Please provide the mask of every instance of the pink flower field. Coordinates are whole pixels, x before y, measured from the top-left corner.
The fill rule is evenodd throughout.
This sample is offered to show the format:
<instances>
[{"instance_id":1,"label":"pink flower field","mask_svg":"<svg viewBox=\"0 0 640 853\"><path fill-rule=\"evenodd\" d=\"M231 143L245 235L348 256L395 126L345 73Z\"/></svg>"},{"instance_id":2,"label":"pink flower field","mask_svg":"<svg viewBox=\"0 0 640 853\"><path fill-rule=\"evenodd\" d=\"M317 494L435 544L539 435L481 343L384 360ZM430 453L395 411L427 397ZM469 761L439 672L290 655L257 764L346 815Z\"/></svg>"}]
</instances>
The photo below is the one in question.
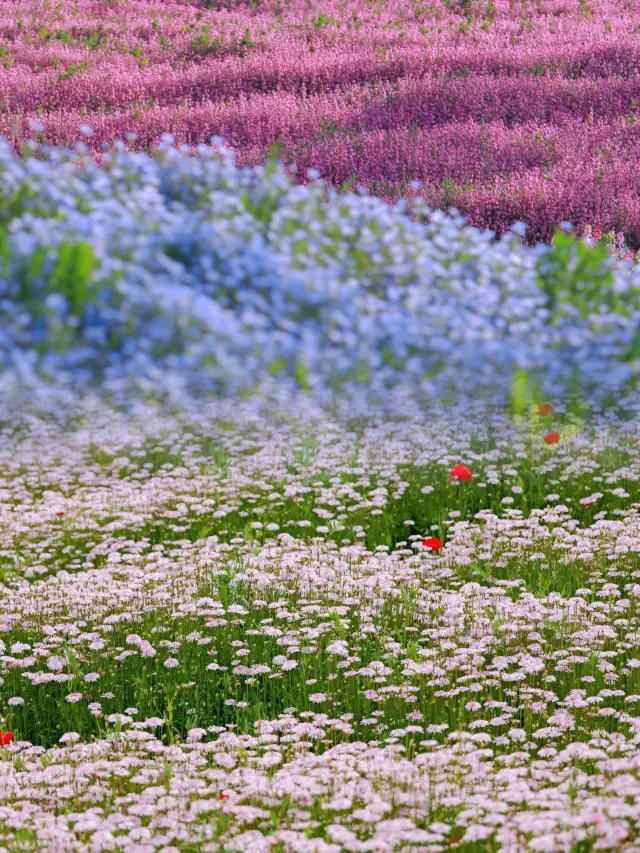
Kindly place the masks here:
<instances>
[{"instance_id":1,"label":"pink flower field","mask_svg":"<svg viewBox=\"0 0 640 853\"><path fill-rule=\"evenodd\" d=\"M148 148L169 132L181 143L196 144L218 134L236 151L240 165L258 164L276 143L283 161L296 166L299 179L306 180L308 168L316 169L335 186L362 186L388 200L420 193L432 208L457 207L475 225L501 232L517 219L529 223L528 241L549 240L560 221L569 219L581 233L585 226L624 232L631 249L640 246L640 183L637 178L640 18L634 2L509 2L398 0L394 2L273 2L186 4L167 2L37 2L0 2L0 132L17 144L44 124L43 139L58 144L73 142L90 126L89 149L99 152L102 143L136 133L130 145Z\"/></svg>"}]
</instances>

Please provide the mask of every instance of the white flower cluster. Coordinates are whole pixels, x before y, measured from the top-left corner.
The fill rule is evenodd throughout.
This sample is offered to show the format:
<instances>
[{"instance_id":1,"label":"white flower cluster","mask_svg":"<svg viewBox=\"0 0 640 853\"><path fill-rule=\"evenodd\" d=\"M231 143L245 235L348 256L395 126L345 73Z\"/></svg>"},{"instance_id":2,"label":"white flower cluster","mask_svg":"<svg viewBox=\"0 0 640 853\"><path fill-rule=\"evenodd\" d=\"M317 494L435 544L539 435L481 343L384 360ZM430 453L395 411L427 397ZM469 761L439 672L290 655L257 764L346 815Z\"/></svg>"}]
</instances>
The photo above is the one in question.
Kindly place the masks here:
<instances>
[{"instance_id":1,"label":"white flower cluster","mask_svg":"<svg viewBox=\"0 0 640 853\"><path fill-rule=\"evenodd\" d=\"M0 137L0 369L23 385L48 380L76 385L99 380L112 394L130 387L167 394L173 390L237 392L270 376L311 391L365 384L378 392L402 384L432 396L450 390L504 393L515 365L540 376L546 389L555 391L578 378L592 388L620 388L635 377L634 335L640 321L637 303L640 273L624 263L614 270L611 299L579 311L565 295L561 278L551 304L538 276L540 257L551 248L521 246L522 223L504 238L466 226L463 217L431 211L418 201L419 217L408 215L405 201L392 206L362 193L339 195L315 179L307 186L294 186L281 164L238 170L232 153L216 137L193 157L166 138L154 155L125 153L122 143L99 164L81 150L40 148L21 158ZM582 286L579 269L570 284L579 294Z\"/></svg>"}]
</instances>

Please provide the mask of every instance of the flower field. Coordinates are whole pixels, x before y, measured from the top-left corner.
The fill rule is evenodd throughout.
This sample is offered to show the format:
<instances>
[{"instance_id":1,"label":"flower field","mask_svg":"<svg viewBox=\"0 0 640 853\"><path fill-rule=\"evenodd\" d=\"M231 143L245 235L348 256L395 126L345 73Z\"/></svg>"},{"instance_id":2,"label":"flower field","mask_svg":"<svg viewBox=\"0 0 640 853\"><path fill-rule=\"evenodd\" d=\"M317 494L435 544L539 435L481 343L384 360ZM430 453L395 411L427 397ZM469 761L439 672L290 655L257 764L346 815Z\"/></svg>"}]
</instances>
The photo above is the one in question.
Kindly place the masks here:
<instances>
[{"instance_id":1,"label":"flower field","mask_svg":"<svg viewBox=\"0 0 640 853\"><path fill-rule=\"evenodd\" d=\"M0 169L5 193L0 197L0 260L3 275L0 305L0 389L36 387L43 381L61 386L98 385L112 400L127 401L135 389L144 397L180 401L188 394L249 394L271 382L308 393L330 405L337 394L368 389L376 406L403 394L441 401L480 398L497 403L509 402L514 381L553 398L578 393L603 406L636 391L640 361L640 268L613 259L604 243L578 241L559 230L555 245L521 246L522 222L500 240L415 200L418 217L409 218L401 201L393 207L369 195L332 192L321 182L296 187L279 164L239 169L229 151L212 144L190 156L166 142L154 155L114 152L100 168L89 155L35 147L20 159L0 139Z\"/></svg>"},{"instance_id":2,"label":"flower field","mask_svg":"<svg viewBox=\"0 0 640 853\"><path fill-rule=\"evenodd\" d=\"M640 848L640 275L636 123L640 21L633 2L463 0L175 2L0 1L0 853L636 853Z\"/></svg>"},{"instance_id":3,"label":"flower field","mask_svg":"<svg viewBox=\"0 0 640 853\"><path fill-rule=\"evenodd\" d=\"M76 140L83 125L92 127L91 148L135 132L132 147L148 149L166 132L193 146L219 134L236 150L241 165L258 165L276 142L286 163L297 165L300 180L314 167L337 188L348 182L389 200L415 194L414 181L422 182L421 193L434 210L455 206L477 226L503 232L517 219L529 223L528 239L548 241L561 221L625 234L630 248L640 248L640 201L637 178L640 16L632 0L535 0L410 0L342 2L308 0L190 3L165 2L4 0L0 5L0 132L17 143L31 134L30 121L43 124L45 140L58 145Z\"/></svg>"},{"instance_id":4,"label":"flower field","mask_svg":"<svg viewBox=\"0 0 640 853\"><path fill-rule=\"evenodd\" d=\"M58 393L38 402L8 401L0 439L1 517L0 845L11 851L318 851L634 851L640 843L640 653L639 411L592 416L587 427L562 405L538 404L516 421L481 404L426 413L407 404L373 423L356 400L329 416L309 401L294 408L286 395L192 405L173 415L139 403L135 412L120 412L89 396L81 405Z\"/></svg>"},{"instance_id":5,"label":"flower field","mask_svg":"<svg viewBox=\"0 0 640 853\"><path fill-rule=\"evenodd\" d=\"M576 240L565 222L551 245L524 246L522 222L499 240L416 199L412 212L362 193L338 194L319 181L295 186L280 162L239 169L231 152L215 142L191 155L166 140L153 154L116 151L97 162L81 146L65 151L32 143L19 158L6 140L0 147L0 367L0 850L9 851L160 853L439 853L636 851L640 842L640 668L638 615L640 534L639 269L612 256L604 242Z\"/></svg>"}]
</instances>

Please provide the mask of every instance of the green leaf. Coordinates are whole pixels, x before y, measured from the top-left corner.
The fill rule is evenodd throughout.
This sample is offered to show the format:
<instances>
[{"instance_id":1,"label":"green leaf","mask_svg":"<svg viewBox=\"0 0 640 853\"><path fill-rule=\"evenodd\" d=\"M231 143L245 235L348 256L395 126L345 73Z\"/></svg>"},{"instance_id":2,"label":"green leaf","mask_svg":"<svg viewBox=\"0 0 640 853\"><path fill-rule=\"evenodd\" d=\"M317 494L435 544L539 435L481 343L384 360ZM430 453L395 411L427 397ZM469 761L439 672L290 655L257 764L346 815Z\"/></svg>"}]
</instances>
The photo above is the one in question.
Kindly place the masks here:
<instances>
[{"instance_id":1,"label":"green leaf","mask_svg":"<svg viewBox=\"0 0 640 853\"><path fill-rule=\"evenodd\" d=\"M39 245L35 250L31 257L28 270L28 274L31 279L37 279L42 273L46 259L46 251L42 245Z\"/></svg>"},{"instance_id":2,"label":"green leaf","mask_svg":"<svg viewBox=\"0 0 640 853\"><path fill-rule=\"evenodd\" d=\"M552 315L552 323L556 323L567 308L577 309L583 319L587 319L589 313L605 305L611 310L625 314L630 307L609 287L613 281L613 272L610 261L610 253L604 241L590 247L558 228L552 246L538 260L536 267L539 285L548 297L548 307ZM637 299L636 293L628 301Z\"/></svg>"},{"instance_id":3,"label":"green leaf","mask_svg":"<svg viewBox=\"0 0 640 853\"><path fill-rule=\"evenodd\" d=\"M308 372L306 367L302 362L298 362L295 367L295 377L304 392L308 393L310 390L310 385L308 379Z\"/></svg>"},{"instance_id":4,"label":"green leaf","mask_svg":"<svg viewBox=\"0 0 640 853\"><path fill-rule=\"evenodd\" d=\"M368 253L361 249L355 248L350 253L357 270L366 272L374 265Z\"/></svg>"},{"instance_id":5,"label":"green leaf","mask_svg":"<svg viewBox=\"0 0 640 853\"><path fill-rule=\"evenodd\" d=\"M97 293L97 286L91 282L91 278L99 263L91 246L86 243L71 244L65 241L60 247L54 267L47 282L46 291L50 293L55 292L61 293L69 300L71 313L76 316L81 316L86 304L94 301Z\"/></svg>"},{"instance_id":6,"label":"green leaf","mask_svg":"<svg viewBox=\"0 0 640 853\"><path fill-rule=\"evenodd\" d=\"M9 277L11 269L10 261L11 257L11 250L8 229L4 226L0 228L0 257L2 274L5 278Z\"/></svg>"},{"instance_id":7,"label":"green leaf","mask_svg":"<svg viewBox=\"0 0 640 853\"><path fill-rule=\"evenodd\" d=\"M281 373L286 367L286 362L284 358L280 357L274 361L268 368L269 373L275 376Z\"/></svg>"},{"instance_id":8,"label":"green leaf","mask_svg":"<svg viewBox=\"0 0 640 853\"><path fill-rule=\"evenodd\" d=\"M531 414L531 408L540 394L539 389L539 383L534 383L526 370L516 367L513 377L511 391L511 407L513 415L516 419L521 419Z\"/></svg>"}]
</instances>

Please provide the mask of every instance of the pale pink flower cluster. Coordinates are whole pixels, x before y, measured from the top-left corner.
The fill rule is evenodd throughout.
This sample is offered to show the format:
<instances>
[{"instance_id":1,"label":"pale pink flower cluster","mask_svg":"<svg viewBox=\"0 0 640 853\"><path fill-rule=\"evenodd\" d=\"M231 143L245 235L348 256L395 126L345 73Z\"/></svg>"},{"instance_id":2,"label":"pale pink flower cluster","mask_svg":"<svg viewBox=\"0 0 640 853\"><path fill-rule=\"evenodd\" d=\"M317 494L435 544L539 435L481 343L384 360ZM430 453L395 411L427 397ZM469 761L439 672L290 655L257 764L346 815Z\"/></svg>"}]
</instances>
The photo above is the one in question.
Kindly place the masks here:
<instances>
[{"instance_id":1,"label":"pale pink flower cluster","mask_svg":"<svg viewBox=\"0 0 640 853\"><path fill-rule=\"evenodd\" d=\"M297 410L259 400L214 402L171 414L143 405L128 415L86 403L67 429L27 406L10 413L17 426L0 431L0 551L13 559L0 600L0 730L18 733L1 751L0 816L8 850L151 853L187 849L343 853L436 853L488 839L499 851L570 853L582 846L631 853L640 845L637 816L640 805L640 508L639 412L631 409L628 420L598 415L582 427L557 404L564 441L546 449L538 422L520 424L473 403L468 410L425 413L403 399L400 411L355 427L356 402L330 416L309 404ZM398 520L391 545L367 544L371 530L391 517ZM422 537L435 523L447 545L437 553L421 546ZM463 458L477 481L453 484L447 472ZM41 698L59 698L56 720L42 711ZM278 517L278 529L251 526L252 519ZM271 706L277 696L294 696L295 708ZM525 472L540 482L515 491ZM315 526L325 520L333 526L329 535ZM298 521L312 525L303 537Z\"/></svg>"}]
</instances>

